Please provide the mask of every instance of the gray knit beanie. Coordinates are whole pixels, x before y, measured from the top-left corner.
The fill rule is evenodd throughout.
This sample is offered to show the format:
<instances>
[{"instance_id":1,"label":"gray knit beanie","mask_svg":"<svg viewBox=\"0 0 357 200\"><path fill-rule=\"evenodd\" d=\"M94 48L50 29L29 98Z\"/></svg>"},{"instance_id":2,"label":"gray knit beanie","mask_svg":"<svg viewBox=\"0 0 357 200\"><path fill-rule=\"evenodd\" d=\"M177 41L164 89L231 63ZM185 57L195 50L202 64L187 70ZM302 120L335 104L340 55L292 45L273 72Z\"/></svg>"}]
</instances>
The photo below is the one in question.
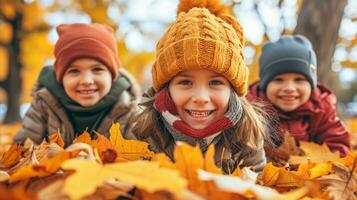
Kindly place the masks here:
<instances>
[{"instance_id":1,"label":"gray knit beanie","mask_svg":"<svg viewBox=\"0 0 357 200\"><path fill-rule=\"evenodd\" d=\"M301 35L296 35L288 36L286 35L281 37L278 41L274 42L269 42L265 44L263 48L262 53L259 59L259 66L260 70L259 74L260 78L260 89L266 92L267 85L274 77L280 74L287 73L298 73L304 75L310 83L312 88L316 87L317 83L316 64L316 56L311 44L309 40L305 37Z\"/></svg>"}]
</instances>

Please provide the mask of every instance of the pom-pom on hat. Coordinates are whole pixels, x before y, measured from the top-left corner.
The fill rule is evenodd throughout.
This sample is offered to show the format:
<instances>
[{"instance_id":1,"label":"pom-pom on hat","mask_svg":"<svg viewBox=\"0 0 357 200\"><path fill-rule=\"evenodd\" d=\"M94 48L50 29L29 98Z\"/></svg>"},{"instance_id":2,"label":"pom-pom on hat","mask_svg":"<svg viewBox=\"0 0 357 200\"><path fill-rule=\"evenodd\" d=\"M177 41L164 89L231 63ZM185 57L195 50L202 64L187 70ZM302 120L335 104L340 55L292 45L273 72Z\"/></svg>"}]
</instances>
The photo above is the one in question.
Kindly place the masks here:
<instances>
[{"instance_id":1,"label":"pom-pom on hat","mask_svg":"<svg viewBox=\"0 0 357 200\"><path fill-rule=\"evenodd\" d=\"M174 77L178 73L186 70L195 69L206 69L214 71L224 76L232 85L239 96L245 95L247 91L248 77L248 70L243 53L244 40L242 28L236 18L229 14L228 8L217 0L180 0L178 8L178 15L175 22L169 28L159 41L156 50L156 60L153 66L152 71L153 86L156 91L160 90L162 86Z\"/></svg>"},{"instance_id":2,"label":"pom-pom on hat","mask_svg":"<svg viewBox=\"0 0 357 200\"><path fill-rule=\"evenodd\" d=\"M93 24L75 23L73 24L64 24L57 26L57 31L59 38L55 46L54 54L56 60L54 66L57 81L61 82L64 74L66 70L75 59L82 58L90 58L95 59L103 63L109 70L112 74L113 81L118 77L119 73L118 69L120 65L116 43L116 40L113 33L113 29L107 25L95 23Z\"/></svg>"}]
</instances>

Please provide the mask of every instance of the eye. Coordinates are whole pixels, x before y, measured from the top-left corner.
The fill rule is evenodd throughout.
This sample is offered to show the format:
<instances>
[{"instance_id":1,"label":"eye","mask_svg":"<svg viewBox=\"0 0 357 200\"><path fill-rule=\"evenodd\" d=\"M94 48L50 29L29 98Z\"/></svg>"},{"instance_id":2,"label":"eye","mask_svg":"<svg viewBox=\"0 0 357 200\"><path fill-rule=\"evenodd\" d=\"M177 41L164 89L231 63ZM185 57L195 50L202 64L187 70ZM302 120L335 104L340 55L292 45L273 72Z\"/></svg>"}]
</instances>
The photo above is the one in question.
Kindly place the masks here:
<instances>
[{"instance_id":1,"label":"eye","mask_svg":"<svg viewBox=\"0 0 357 200\"><path fill-rule=\"evenodd\" d=\"M211 80L209 83L209 85L215 86L219 85L223 85L224 83L220 80Z\"/></svg>"},{"instance_id":2,"label":"eye","mask_svg":"<svg viewBox=\"0 0 357 200\"><path fill-rule=\"evenodd\" d=\"M273 81L278 82L283 82L285 80L282 78L276 77L278 78L274 78Z\"/></svg>"},{"instance_id":3,"label":"eye","mask_svg":"<svg viewBox=\"0 0 357 200\"><path fill-rule=\"evenodd\" d=\"M306 81L308 80L304 77L297 77L299 78L295 78L295 81L301 82Z\"/></svg>"},{"instance_id":4,"label":"eye","mask_svg":"<svg viewBox=\"0 0 357 200\"><path fill-rule=\"evenodd\" d=\"M104 67L96 67L92 69L94 72L99 73L106 70L105 69Z\"/></svg>"},{"instance_id":5,"label":"eye","mask_svg":"<svg viewBox=\"0 0 357 200\"><path fill-rule=\"evenodd\" d=\"M186 86L191 85L192 85L192 81L188 80L180 80L180 82L179 80L177 84L182 85L186 85L184 86L188 85Z\"/></svg>"},{"instance_id":6,"label":"eye","mask_svg":"<svg viewBox=\"0 0 357 200\"><path fill-rule=\"evenodd\" d=\"M69 68L71 69L68 69L66 73L69 74L78 74L80 71L78 69L74 68Z\"/></svg>"}]
</instances>

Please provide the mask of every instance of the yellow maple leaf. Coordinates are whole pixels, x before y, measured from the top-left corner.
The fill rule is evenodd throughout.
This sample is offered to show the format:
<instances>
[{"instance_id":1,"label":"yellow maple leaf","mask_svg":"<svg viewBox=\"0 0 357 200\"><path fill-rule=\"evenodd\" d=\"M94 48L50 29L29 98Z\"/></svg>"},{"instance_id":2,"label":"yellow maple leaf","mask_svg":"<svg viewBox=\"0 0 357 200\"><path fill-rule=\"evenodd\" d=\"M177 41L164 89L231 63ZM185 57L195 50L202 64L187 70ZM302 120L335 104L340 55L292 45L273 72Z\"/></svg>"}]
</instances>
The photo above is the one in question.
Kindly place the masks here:
<instances>
[{"instance_id":1,"label":"yellow maple leaf","mask_svg":"<svg viewBox=\"0 0 357 200\"><path fill-rule=\"evenodd\" d=\"M318 164L314 167L309 170L310 174L310 178L312 179L322 176L326 175L333 172L332 167L332 163L330 162L326 162L328 163L322 163Z\"/></svg>"},{"instance_id":2,"label":"yellow maple leaf","mask_svg":"<svg viewBox=\"0 0 357 200\"><path fill-rule=\"evenodd\" d=\"M95 192L96 188L104 183L109 179L116 178L121 181L129 182L134 184L139 188L143 189L149 192L153 192L161 190L165 190L174 193L179 193L188 186L186 180L179 176L178 172L173 170L159 167L159 163L146 161L135 161L123 163L116 163L101 165L95 162L81 159L71 159L62 164L62 169L75 170L76 172L68 177L65 182L63 190L71 199L79 199Z\"/></svg>"},{"instance_id":3,"label":"yellow maple leaf","mask_svg":"<svg viewBox=\"0 0 357 200\"><path fill-rule=\"evenodd\" d=\"M340 157L339 152L335 152L333 153L331 152L326 144L321 145L311 142L300 141L300 148L304 151L305 155L306 156L293 156L289 159L289 163L292 164L297 164L306 163L309 158L312 162L319 163L324 163L330 161L335 161L339 159Z\"/></svg>"},{"instance_id":4,"label":"yellow maple leaf","mask_svg":"<svg viewBox=\"0 0 357 200\"><path fill-rule=\"evenodd\" d=\"M120 124L118 123L114 123L110 129L110 140L119 155L119 157L121 157L128 160L149 160L153 157L154 153L148 149L148 144L145 142L140 141L136 140L130 140L124 139L121 132L120 131Z\"/></svg>"},{"instance_id":5,"label":"yellow maple leaf","mask_svg":"<svg viewBox=\"0 0 357 200\"><path fill-rule=\"evenodd\" d=\"M213 188L212 188L211 184L203 182L198 179L198 174L197 170L200 169L210 172L222 174L221 170L215 166L213 157L214 153L214 147L212 144L207 151L205 157L203 157L202 153L198 145L194 147L184 143L179 142L175 147L174 153L175 163L174 162L175 167L181 174L184 177L188 180L189 189L202 195L208 195L214 192Z\"/></svg>"}]
</instances>

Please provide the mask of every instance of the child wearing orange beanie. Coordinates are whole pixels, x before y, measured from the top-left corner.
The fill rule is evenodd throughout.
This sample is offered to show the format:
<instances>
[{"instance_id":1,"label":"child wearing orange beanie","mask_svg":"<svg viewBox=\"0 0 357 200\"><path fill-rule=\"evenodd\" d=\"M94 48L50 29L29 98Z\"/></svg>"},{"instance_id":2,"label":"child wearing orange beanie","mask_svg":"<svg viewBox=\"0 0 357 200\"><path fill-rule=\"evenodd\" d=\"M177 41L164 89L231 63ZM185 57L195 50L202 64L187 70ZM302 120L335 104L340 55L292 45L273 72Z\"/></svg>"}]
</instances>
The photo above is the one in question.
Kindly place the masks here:
<instances>
[{"instance_id":1,"label":"child wearing orange beanie","mask_svg":"<svg viewBox=\"0 0 357 200\"><path fill-rule=\"evenodd\" d=\"M109 135L109 129L113 122L121 122L123 134L127 134L130 129L129 121L135 112L137 103L140 96L140 90L136 82L129 73L120 67L116 42L113 31L109 26L101 24L90 24L76 23L74 24L62 24L57 27L57 31L59 38L55 46L55 62L54 66L44 67L41 72L38 79L37 87L34 92L34 98L29 109L24 117L22 128L17 134L14 140L15 143L23 143L27 137L39 144L51 134L55 133L59 130L66 146L70 145L73 141L73 139L81 134L86 130L95 138L94 130L107 136Z\"/></svg>"},{"instance_id":2,"label":"child wearing orange beanie","mask_svg":"<svg viewBox=\"0 0 357 200\"><path fill-rule=\"evenodd\" d=\"M156 52L156 60L152 69L153 86L145 96L149 98L144 104L144 111L138 116L133 132L137 138L148 142L152 150L156 152L163 152L173 159L173 150L177 141L182 141L192 145L199 145L203 153L206 151L209 145L215 145L215 163L227 173L232 172L238 165L251 167L256 170L260 170L265 164L264 141L267 129L265 116L262 111L247 102L244 96L247 92L248 74L248 69L245 64L243 52L244 39L242 29L238 21L228 13L228 8L217 0L201 1L180 0L177 19L158 42Z\"/></svg>"}]
</instances>

